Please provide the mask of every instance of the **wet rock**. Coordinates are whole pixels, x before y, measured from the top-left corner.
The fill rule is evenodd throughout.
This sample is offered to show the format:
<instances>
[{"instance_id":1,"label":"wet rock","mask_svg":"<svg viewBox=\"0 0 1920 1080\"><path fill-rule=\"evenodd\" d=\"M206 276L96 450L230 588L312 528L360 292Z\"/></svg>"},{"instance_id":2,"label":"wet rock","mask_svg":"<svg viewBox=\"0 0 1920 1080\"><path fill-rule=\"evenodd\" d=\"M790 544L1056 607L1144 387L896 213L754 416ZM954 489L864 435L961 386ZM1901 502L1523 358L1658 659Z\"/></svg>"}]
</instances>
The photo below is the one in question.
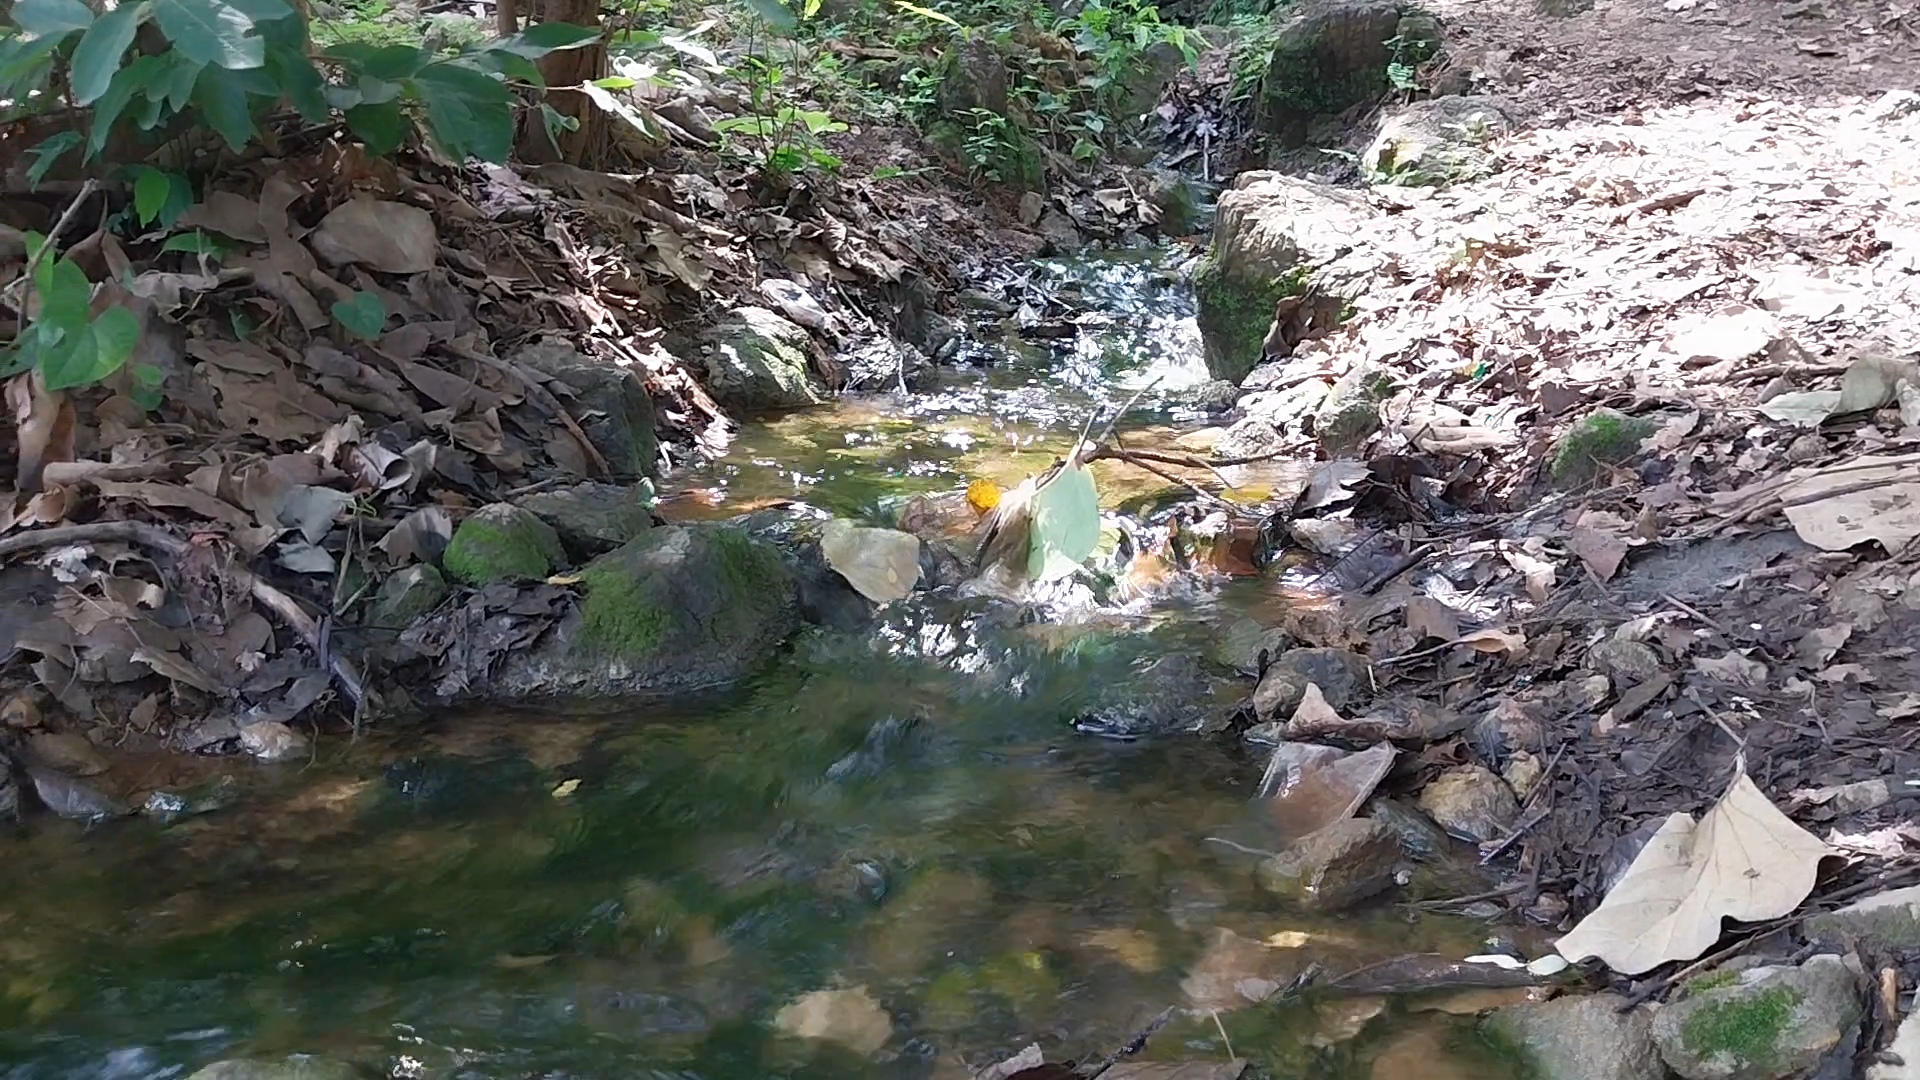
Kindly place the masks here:
<instances>
[{"instance_id":1,"label":"wet rock","mask_svg":"<svg viewBox=\"0 0 1920 1080\"><path fill-rule=\"evenodd\" d=\"M368 618L371 626L396 631L404 629L417 619L438 607L451 591L440 571L430 564L421 563L404 567L387 576L376 592Z\"/></svg>"},{"instance_id":2,"label":"wet rock","mask_svg":"<svg viewBox=\"0 0 1920 1080\"><path fill-rule=\"evenodd\" d=\"M1330 457L1351 457L1381 426L1379 404L1392 390L1391 380L1384 368L1370 363L1355 363L1327 392L1314 416L1314 435L1322 450Z\"/></svg>"},{"instance_id":3,"label":"wet rock","mask_svg":"<svg viewBox=\"0 0 1920 1080\"><path fill-rule=\"evenodd\" d=\"M925 740L922 717L916 715L887 717L875 723L868 731L861 746L837 761L826 770L826 779L831 782L843 783L878 777L890 767L922 746Z\"/></svg>"},{"instance_id":4,"label":"wet rock","mask_svg":"<svg viewBox=\"0 0 1920 1080\"><path fill-rule=\"evenodd\" d=\"M1393 0L1312 0L1295 8L1286 18L1275 40L1256 99L1255 122L1259 129L1296 145L1305 137L1310 121L1382 95L1387 88L1386 70L1395 57L1387 42L1395 36L1401 21L1401 9Z\"/></svg>"},{"instance_id":5,"label":"wet rock","mask_svg":"<svg viewBox=\"0 0 1920 1080\"><path fill-rule=\"evenodd\" d=\"M164 824L170 824L188 817L214 812L232 805L239 798L239 785L232 776L223 776L206 783L179 790L159 790L148 793L140 808L140 814Z\"/></svg>"},{"instance_id":6,"label":"wet rock","mask_svg":"<svg viewBox=\"0 0 1920 1080\"><path fill-rule=\"evenodd\" d=\"M1095 691L1095 701L1073 724L1080 732L1111 738L1130 739L1197 732L1222 711L1216 705L1216 687L1196 655L1174 654L1135 663L1129 675Z\"/></svg>"},{"instance_id":7,"label":"wet rock","mask_svg":"<svg viewBox=\"0 0 1920 1080\"><path fill-rule=\"evenodd\" d=\"M1442 773L1421 791L1417 803L1441 828L1451 835L1477 843L1503 839L1511 833L1519 813L1519 805L1512 792L1498 775L1477 764L1453 768Z\"/></svg>"},{"instance_id":8,"label":"wet rock","mask_svg":"<svg viewBox=\"0 0 1920 1080\"><path fill-rule=\"evenodd\" d=\"M186 1080L366 1080L366 1074L346 1063L307 1055L293 1055L277 1061L231 1060L214 1063L191 1074Z\"/></svg>"},{"instance_id":9,"label":"wet rock","mask_svg":"<svg viewBox=\"0 0 1920 1080\"><path fill-rule=\"evenodd\" d=\"M1653 1017L1652 1036L1669 1068L1687 1080L1783 1080L1813 1073L1831 1053L1851 1057L1863 1013L1857 969L1837 956L1821 954L1798 966L1766 966L1733 973L1730 981L1714 985L1714 977L1691 982L1686 998L1668 1003Z\"/></svg>"},{"instance_id":10,"label":"wet rock","mask_svg":"<svg viewBox=\"0 0 1920 1080\"><path fill-rule=\"evenodd\" d=\"M736 529L714 526L659 527L588 564L580 573L585 600L530 651L510 656L482 693L502 700L534 696L582 697L682 692L731 683L758 668L798 626L794 582L777 549Z\"/></svg>"},{"instance_id":11,"label":"wet rock","mask_svg":"<svg viewBox=\"0 0 1920 1080\"><path fill-rule=\"evenodd\" d=\"M1632 685L1646 682L1661 674L1662 666L1658 654L1645 642L1608 638L1593 645L1587 653L1587 664L1595 670Z\"/></svg>"},{"instance_id":12,"label":"wet rock","mask_svg":"<svg viewBox=\"0 0 1920 1080\"><path fill-rule=\"evenodd\" d=\"M1550 478L1561 486L1573 486L1591 481L1607 466L1619 465L1639 453L1641 442L1657 430L1658 425L1650 419L1627 416L1615 410L1603 408L1595 410L1574 423L1556 443L1549 466Z\"/></svg>"},{"instance_id":13,"label":"wet rock","mask_svg":"<svg viewBox=\"0 0 1920 1080\"><path fill-rule=\"evenodd\" d=\"M513 356L515 362L551 378L547 388L563 401L587 437L606 460L617 478L651 477L657 472L658 446L652 401L637 371L583 354L564 343L549 339L525 347Z\"/></svg>"},{"instance_id":14,"label":"wet rock","mask_svg":"<svg viewBox=\"0 0 1920 1080\"><path fill-rule=\"evenodd\" d=\"M1541 1080L1663 1080L1666 1074L1650 1033L1652 1019L1644 1008L1621 1013L1626 1000L1611 994L1560 997L1551 1001L1510 1006L1494 1012L1484 1024L1496 1041L1519 1052Z\"/></svg>"},{"instance_id":15,"label":"wet rock","mask_svg":"<svg viewBox=\"0 0 1920 1080\"><path fill-rule=\"evenodd\" d=\"M566 564L566 555L555 530L529 511L508 504L498 503L483 507L458 525L442 559L447 575L464 584L479 586L499 581L542 580Z\"/></svg>"},{"instance_id":16,"label":"wet rock","mask_svg":"<svg viewBox=\"0 0 1920 1080\"><path fill-rule=\"evenodd\" d=\"M1370 696L1373 688L1373 671L1367 658L1351 650L1331 648L1292 649L1274 659L1253 694L1252 703L1259 720L1288 720L1298 707L1310 683L1317 686L1329 705L1337 711L1346 709Z\"/></svg>"},{"instance_id":17,"label":"wet rock","mask_svg":"<svg viewBox=\"0 0 1920 1080\"><path fill-rule=\"evenodd\" d=\"M1085 243L1080 231L1071 218L1056 208L1047 208L1037 225L1037 229L1047 244L1048 253L1059 255L1070 254L1079 250Z\"/></svg>"},{"instance_id":18,"label":"wet rock","mask_svg":"<svg viewBox=\"0 0 1920 1080\"><path fill-rule=\"evenodd\" d=\"M27 771L36 795L44 806L58 816L74 820L93 821L129 814L130 809L82 779L40 765L28 765Z\"/></svg>"},{"instance_id":19,"label":"wet rock","mask_svg":"<svg viewBox=\"0 0 1920 1080\"><path fill-rule=\"evenodd\" d=\"M1486 178L1498 170L1498 160L1487 145L1510 132L1516 111L1512 103L1489 95L1437 97L1404 105L1383 118L1378 132L1361 159L1369 183L1424 187L1444 187Z\"/></svg>"},{"instance_id":20,"label":"wet rock","mask_svg":"<svg viewBox=\"0 0 1920 1080\"><path fill-rule=\"evenodd\" d=\"M284 723L277 721L263 721L250 724L240 729L239 744L243 751L264 762L282 762L306 758L309 754L307 740Z\"/></svg>"},{"instance_id":21,"label":"wet rock","mask_svg":"<svg viewBox=\"0 0 1920 1080\"><path fill-rule=\"evenodd\" d=\"M29 729L41 726L43 719L43 711L34 693L23 691L10 696L0 708L0 723L7 727L22 729Z\"/></svg>"},{"instance_id":22,"label":"wet rock","mask_svg":"<svg viewBox=\"0 0 1920 1080\"><path fill-rule=\"evenodd\" d=\"M1173 170L1157 169L1150 172L1145 187L1145 201L1158 214L1157 228L1163 237L1183 237L1192 235L1201 228L1199 198L1193 184L1183 175Z\"/></svg>"},{"instance_id":23,"label":"wet rock","mask_svg":"<svg viewBox=\"0 0 1920 1080\"><path fill-rule=\"evenodd\" d=\"M589 557L607 552L637 537L653 526L651 485L627 486L598 483L582 483L559 489L534 493L515 500L514 505L532 513L553 528L566 548L580 557Z\"/></svg>"},{"instance_id":24,"label":"wet rock","mask_svg":"<svg viewBox=\"0 0 1920 1080\"><path fill-rule=\"evenodd\" d=\"M1335 823L1299 840L1285 852L1262 861L1257 874L1264 889L1313 911L1326 913L1344 910L1389 888L1394 884L1394 871L1401 852L1399 839L1389 827L1365 818L1352 818Z\"/></svg>"},{"instance_id":25,"label":"wet rock","mask_svg":"<svg viewBox=\"0 0 1920 1080\"><path fill-rule=\"evenodd\" d=\"M1268 354L1287 356L1296 343L1334 328L1350 293L1345 286L1337 291L1314 275L1316 270L1347 252L1371 212L1364 201L1347 192L1274 173L1243 173L1219 199L1210 248L1193 277L1207 366L1213 377L1239 383ZM1279 342L1269 337L1284 301L1290 310Z\"/></svg>"},{"instance_id":26,"label":"wet rock","mask_svg":"<svg viewBox=\"0 0 1920 1080\"><path fill-rule=\"evenodd\" d=\"M1251 676L1260 674L1263 662L1268 663L1283 655L1298 643L1283 627L1269 627L1249 618L1239 618L1223 626L1210 642L1208 648L1209 658L1219 664Z\"/></svg>"},{"instance_id":27,"label":"wet rock","mask_svg":"<svg viewBox=\"0 0 1920 1080\"><path fill-rule=\"evenodd\" d=\"M883 337L871 339L850 350L842 352L838 358L844 369L844 389L877 392L920 387L932 373L933 367L927 355L913 345Z\"/></svg>"},{"instance_id":28,"label":"wet rock","mask_svg":"<svg viewBox=\"0 0 1920 1080\"><path fill-rule=\"evenodd\" d=\"M27 751L32 759L55 770L83 777L94 776L107 771L109 764L106 758L85 736L70 732L43 732L29 738L26 745Z\"/></svg>"},{"instance_id":29,"label":"wet rock","mask_svg":"<svg viewBox=\"0 0 1920 1080\"><path fill-rule=\"evenodd\" d=\"M1229 412L1234 408L1242 392L1236 384L1223 380L1211 380L1179 391L1170 396L1173 402L1183 407L1214 415Z\"/></svg>"},{"instance_id":30,"label":"wet rock","mask_svg":"<svg viewBox=\"0 0 1920 1080\"><path fill-rule=\"evenodd\" d=\"M1920 885L1876 893L1839 909L1814 915L1805 923L1805 931L1810 939L1836 944L1868 944L1894 951L1920 949Z\"/></svg>"},{"instance_id":31,"label":"wet rock","mask_svg":"<svg viewBox=\"0 0 1920 1080\"><path fill-rule=\"evenodd\" d=\"M1329 384L1316 380L1308 380L1280 390L1252 389L1235 403L1244 415L1232 425L1215 446L1215 453L1221 457L1250 458L1281 453L1296 441L1306 418L1315 414L1329 393ZM1243 386L1254 382L1261 372L1257 370L1248 376Z\"/></svg>"},{"instance_id":32,"label":"wet rock","mask_svg":"<svg viewBox=\"0 0 1920 1080\"><path fill-rule=\"evenodd\" d=\"M1403 852L1410 858L1418 862L1429 862L1452 855L1455 851L1455 842L1429 818L1418 810L1396 799L1382 797L1374 799L1367 807L1367 816L1392 830L1400 842Z\"/></svg>"},{"instance_id":33,"label":"wet rock","mask_svg":"<svg viewBox=\"0 0 1920 1080\"><path fill-rule=\"evenodd\" d=\"M744 306L734 310L699 338L709 390L721 404L752 410L797 408L821 403L825 391L811 371L812 338L806 330L768 309Z\"/></svg>"}]
</instances>

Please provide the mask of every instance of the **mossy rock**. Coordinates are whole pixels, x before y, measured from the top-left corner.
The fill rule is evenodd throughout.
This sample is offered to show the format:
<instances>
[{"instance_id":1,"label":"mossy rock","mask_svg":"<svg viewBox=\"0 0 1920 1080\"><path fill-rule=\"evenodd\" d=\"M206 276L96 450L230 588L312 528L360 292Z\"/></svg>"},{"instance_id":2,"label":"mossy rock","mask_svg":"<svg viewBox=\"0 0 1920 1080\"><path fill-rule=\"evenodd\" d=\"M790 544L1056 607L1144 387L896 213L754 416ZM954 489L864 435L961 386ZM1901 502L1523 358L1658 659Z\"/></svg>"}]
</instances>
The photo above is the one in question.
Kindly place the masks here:
<instances>
[{"instance_id":1,"label":"mossy rock","mask_svg":"<svg viewBox=\"0 0 1920 1080\"><path fill-rule=\"evenodd\" d=\"M1653 420L1628 416L1612 409L1602 408L1594 411L1573 424L1556 444L1549 466L1549 474L1554 483L1561 486L1575 486L1592 480L1603 467L1622 464L1637 454L1643 441L1659 428Z\"/></svg>"},{"instance_id":2,"label":"mossy rock","mask_svg":"<svg viewBox=\"0 0 1920 1080\"><path fill-rule=\"evenodd\" d=\"M1772 1080L1811 1075L1827 1060L1841 1054L1850 1058L1862 1015L1860 974L1845 959L1821 954L1798 966L1768 966L1739 971L1732 980L1715 986L1690 985L1686 996L1665 1006L1654 1017L1651 1034L1668 1066L1683 1076L1711 1080Z\"/></svg>"},{"instance_id":3,"label":"mossy rock","mask_svg":"<svg viewBox=\"0 0 1920 1080\"><path fill-rule=\"evenodd\" d=\"M724 685L754 672L798 626L795 584L778 549L737 529L721 526L667 526L657 528L586 565L579 574L584 595L576 610L533 651L511 657L484 692L496 698L583 697L675 693Z\"/></svg>"},{"instance_id":4,"label":"mossy rock","mask_svg":"<svg viewBox=\"0 0 1920 1080\"><path fill-rule=\"evenodd\" d=\"M1197 321L1202 332L1209 371L1217 378L1236 383L1263 359L1265 339L1272 325L1275 311L1280 299L1301 289L1299 274L1247 278L1227 271L1225 261L1209 255L1196 270L1193 281L1198 307Z\"/></svg>"},{"instance_id":5,"label":"mossy rock","mask_svg":"<svg viewBox=\"0 0 1920 1080\"><path fill-rule=\"evenodd\" d=\"M1314 118L1339 112L1380 95L1388 89L1387 68L1395 56L1388 44L1398 30L1403 12L1393 0L1310 0L1293 13L1275 39L1256 101L1256 126L1297 145Z\"/></svg>"},{"instance_id":6,"label":"mossy rock","mask_svg":"<svg viewBox=\"0 0 1920 1080\"><path fill-rule=\"evenodd\" d=\"M1512 130L1513 106L1498 97L1475 95L1438 97L1406 105L1385 118L1376 137L1362 157L1362 169L1370 184L1438 188L1484 179L1498 171L1499 161L1488 145Z\"/></svg>"},{"instance_id":7,"label":"mossy rock","mask_svg":"<svg viewBox=\"0 0 1920 1080\"><path fill-rule=\"evenodd\" d=\"M566 556L557 532L533 513L509 504L491 504L465 519L455 531L442 560L447 575L457 581L476 587L500 581L541 580L566 564Z\"/></svg>"}]
</instances>

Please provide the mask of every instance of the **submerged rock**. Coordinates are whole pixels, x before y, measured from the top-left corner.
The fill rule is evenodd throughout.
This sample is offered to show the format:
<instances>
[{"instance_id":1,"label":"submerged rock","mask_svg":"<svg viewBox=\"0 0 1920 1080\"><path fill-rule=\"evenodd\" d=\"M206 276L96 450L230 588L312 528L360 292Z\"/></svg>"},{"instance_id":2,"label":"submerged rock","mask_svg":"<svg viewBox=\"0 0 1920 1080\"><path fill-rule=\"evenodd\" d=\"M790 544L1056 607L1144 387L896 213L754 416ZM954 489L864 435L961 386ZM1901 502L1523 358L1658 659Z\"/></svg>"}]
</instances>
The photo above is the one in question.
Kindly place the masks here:
<instances>
[{"instance_id":1,"label":"submerged rock","mask_svg":"<svg viewBox=\"0 0 1920 1080\"><path fill-rule=\"evenodd\" d=\"M709 392L723 404L749 409L778 409L802 407L822 402L824 391L812 374L809 355L813 344L809 332L769 309L744 306L733 311L700 337Z\"/></svg>"},{"instance_id":2,"label":"submerged rock","mask_svg":"<svg viewBox=\"0 0 1920 1080\"><path fill-rule=\"evenodd\" d=\"M191 1074L186 1080L365 1080L367 1074L347 1063L306 1055L293 1055L279 1061L227 1060L209 1065Z\"/></svg>"},{"instance_id":3,"label":"submerged rock","mask_svg":"<svg viewBox=\"0 0 1920 1080\"><path fill-rule=\"evenodd\" d=\"M1324 913L1342 911L1391 887L1402 846L1394 831L1371 819L1351 818L1336 822L1301 839L1286 851L1262 862L1258 872L1260 883L1269 891L1301 905L1305 909Z\"/></svg>"},{"instance_id":4,"label":"submerged rock","mask_svg":"<svg viewBox=\"0 0 1920 1080\"><path fill-rule=\"evenodd\" d=\"M1735 973L1714 973L1689 983L1687 996L1664 1006L1652 1020L1652 1036L1669 1068L1688 1080L1780 1080L1812 1074L1830 1054L1844 1054L1850 1061L1863 1013L1858 972L1846 961L1834 955L1819 955L1799 966L1758 967Z\"/></svg>"},{"instance_id":5,"label":"submerged rock","mask_svg":"<svg viewBox=\"0 0 1920 1080\"><path fill-rule=\"evenodd\" d=\"M1190 654L1175 654L1135 663L1130 676L1113 681L1096 692L1094 704L1082 712L1073 725L1082 732L1110 738L1129 739L1189 733L1200 730L1221 711L1215 704L1215 684L1198 659Z\"/></svg>"},{"instance_id":6,"label":"submerged rock","mask_svg":"<svg viewBox=\"0 0 1920 1080\"><path fill-rule=\"evenodd\" d=\"M27 771L36 793L42 804L59 817L90 822L131 813L130 809L82 779L38 765L29 765Z\"/></svg>"},{"instance_id":7,"label":"submerged rock","mask_svg":"<svg viewBox=\"0 0 1920 1080\"><path fill-rule=\"evenodd\" d=\"M1562 997L1551 1001L1510 1006L1494 1012L1484 1026L1493 1039L1517 1052L1542 1080L1662 1080L1666 1073L1650 1033L1651 1019L1645 1008L1620 1012L1626 1001L1613 993Z\"/></svg>"},{"instance_id":8,"label":"submerged rock","mask_svg":"<svg viewBox=\"0 0 1920 1080\"><path fill-rule=\"evenodd\" d=\"M825 775L828 782L843 783L879 777L889 767L925 743L922 718L916 715L888 717L874 724L867 733L861 747L847 754L828 768Z\"/></svg>"},{"instance_id":9,"label":"submerged rock","mask_svg":"<svg viewBox=\"0 0 1920 1080\"><path fill-rule=\"evenodd\" d=\"M1287 720L1298 707L1309 683L1318 686L1327 703L1336 710L1343 710L1371 696L1373 685L1372 665L1366 657L1350 650L1333 648L1292 649L1273 659L1253 694L1252 703L1258 720Z\"/></svg>"},{"instance_id":10,"label":"submerged rock","mask_svg":"<svg viewBox=\"0 0 1920 1080\"><path fill-rule=\"evenodd\" d=\"M501 581L543 579L566 564L566 555L555 530L531 512L509 504L499 503L484 507L467 518L457 527L442 559L448 575L465 584L479 586Z\"/></svg>"},{"instance_id":11,"label":"submerged rock","mask_svg":"<svg viewBox=\"0 0 1920 1080\"><path fill-rule=\"evenodd\" d=\"M584 558L605 553L635 538L653 526L651 485L627 486L588 482L528 495L514 501L514 505L531 512L552 527L568 549Z\"/></svg>"},{"instance_id":12,"label":"submerged rock","mask_svg":"<svg viewBox=\"0 0 1920 1080\"><path fill-rule=\"evenodd\" d=\"M590 697L687 691L728 684L757 669L798 626L794 583L777 549L736 529L714 526L660 526L587 565L579 574L586 595L579 606L529 652L508 657L484 693L502 699L537 696Z\"/></svg>"},{"instance_id":13,"label":"submerged rock","mask_svg":"<svg viewBox=\"0 0 1920 1080\"><path fill-rule=\"evenodd\" d=\"M580 353L563 342L548 339L525 347L513 356L514 362L550 377L548 389L564 402L591 443L602 455L617 478L650 477L657 472L658 446L652 401L637 371Z\"/></svg>"},{"instance_id":14,"label":"submerged rock","mask_svg":"<svg viewBox=\"0 0 1920 1080\"><path fill-rule=\"evenodd\" d=\"M248 724L239 731L239 744L243 750L257 759L267 762L283 762L307 756L309 751L306 739L283 722L269 720Z\"/></svg>"}]
</instances>

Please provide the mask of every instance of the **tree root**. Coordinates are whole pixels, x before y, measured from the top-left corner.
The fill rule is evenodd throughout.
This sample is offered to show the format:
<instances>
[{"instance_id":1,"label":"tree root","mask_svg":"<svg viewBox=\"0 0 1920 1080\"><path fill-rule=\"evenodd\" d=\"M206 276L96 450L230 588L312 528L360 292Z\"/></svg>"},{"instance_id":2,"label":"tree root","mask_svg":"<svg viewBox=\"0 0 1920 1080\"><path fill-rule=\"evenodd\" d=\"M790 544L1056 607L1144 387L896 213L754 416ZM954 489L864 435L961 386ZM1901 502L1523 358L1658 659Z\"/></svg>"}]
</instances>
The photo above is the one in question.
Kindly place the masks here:
<instances>
[{"instance_id":1,"label":"tree root","mask_svg":"<svg viewBox=\"0 0 1920 1080\"><path fill-rule=\"evenodd\" d=\"M340 690L353 703L357 716L371 704L363 681L353 661L324 645L320 624L300 607L295 599L241 567L233 566L227 570L254 598L300 638L323 661ZM157 526L131 520L60 526L0 539L0 559L61 544L117 541L133 543L179 559L187 553L190 544Z\"/></svg>"}]
</instances>

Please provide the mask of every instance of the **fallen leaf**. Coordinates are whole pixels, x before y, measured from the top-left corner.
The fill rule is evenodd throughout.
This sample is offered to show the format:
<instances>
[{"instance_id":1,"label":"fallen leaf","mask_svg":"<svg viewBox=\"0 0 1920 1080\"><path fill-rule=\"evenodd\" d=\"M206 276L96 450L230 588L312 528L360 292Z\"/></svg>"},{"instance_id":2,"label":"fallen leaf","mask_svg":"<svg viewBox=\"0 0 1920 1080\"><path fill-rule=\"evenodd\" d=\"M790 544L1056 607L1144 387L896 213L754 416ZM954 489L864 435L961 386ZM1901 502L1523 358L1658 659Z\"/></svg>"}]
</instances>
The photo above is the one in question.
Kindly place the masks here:
<instances>
[{"instance_id":1,"label":"fallen leaf","mask_svg":"<svg viewBox=\"0 0 1920 1080\"><path fill-rule=\"evenodd\" d=\"M918 537L897 530L856 526L846 521L837 519L824 526L819 544L828 564L868 600L882 604L905 598L917 583L920 575L920 542Z\"/></svg>"},{"instance_id":2,"label":"fallen leaf","mask_svg":"<svg viewBox=\"0 0 1920 1080\"><path fill-rule=\"evenodd\" d=\"M432 215L423 209L391 201L353 198L330 211L307 240L314 253L333 265L357 263L385 273L408 274L425 272L435 266L440 247Z\"/></svg>"},{"instance_id":3,"label":"fallen leaf","mask_svg":"<svg viewBox=\"0 0 1920 1080\"><path fill-rule=\"evenodd\" d=\"M1282 837L1295 839L1352 816L1371 794L1391 768L1398 751L1386 742L1357 753L1311 743L1283 742L1275 747L1259 786L1258 797L1269 799L1266 812ZM1317 688L1309 684L1309 697L1320 697Z\"/></svg>"},{"instance_id":4,"label":"fallen leaf","mask_svg":"<svg viewBox=\"0 0 1920 1080\"><path fill-rule=\"evenodd\" d=\"M74 461L75 455L75 431L77 424L75 408L65 393L47 390L43 371L38 367L13 377L6 383L5 396L15 422L17 455L16 490L29 493L39 491L42 471L49 464Z\"/></svg>"},{"instance_id":5,"label":"fallen leaf","mask_svg":"<svg viewBox=\"0 0 1920 1080\"><path fill-rule=\"evenodd\" d=\"M1814 630L1807 633L1798 644L1796 652L1801 661L1812 668L1825 667L1853 635L1853 627L1845 622Z\"/></svg>"},{"instance_id":6,"label":"fallen leaf","mask_svg":"<svg viewBox=\"0 0 1920 1080\"><path fill-rule=\"evenodd\" d=\"M1557 572L1554 564L1523 551L1508 547L1502 549L1502 555L1508 563L1523 574L1528 595L1537 602L1543 602L1547 599L1556 580Z\"/></svg>"},{"instance_id":7,"label":"fallen leaf","mask_svg":"<svg viewBox=\"0 0 1920 1080\"><path fill-rule=\"evenodd\" d=\"M1028 573L1037 583L1057 580L1076 573L1098 544L1100 532L1098 497L1091 472L1074 462L1068 462L1046 483L1037 487L1029 501L1031 521Z\"/></svg>"},{"instance_id":8,"label":"fallen leaf","mask_svg":"<svg viewBox=\"0 0 1920 1080\"><path fill-rule=\"evenodd\" d=\"M396 567L415 562L437 563L450 541L453 529L450 516L443 507L430 505L418 508L405 516L374 546L386 553Z\"/></svg>"},{"instance_id":9,"label":"fallen leaf","mask_svg":"<svg viewBox=\"0 0 1920 1080\"><path fill-rule=\"evenodd\" d=\"M775 1016L775 1027L783 1033L807 1039L837 1042L863 1054L873 1054L886 1045L892 1035L892 1019L864 986L850 988L813 991L782 1007Z\"/></svg>"},{"instance_id":10,"label":"fallen leaf","mask_svg":"<svg viewBox=\"0 0 1920 1080\"><path fill-rule=\"evenodd\" d=\"M1669 340L1668 348L1685 362L1705 363L1740 360L1765 351L1782 335L1776 318L1769 312L1742 304L1729 305L1710 315L1684 324Z\"/></svg>"},{"instance_id":11,"label":"fallen leaf","mask_svg":"<svg viewBox=\"0 0 1920 1080\"><path fill-rule=\"evenodd\" d=\"M1635 976L1668 961L1696 959L1720 938L1723 918L1750 923L1783 916L1794 910L1812 890L1821 861L1832 849L1782 814L1742 771L1723 795L1697 824L1689 815L1676 813L1665 821L1599 907L1555 943L1560 953L1573 962L1597 956L1618 973Z\"/></svg>"},{"instance_id":12,"label":"fallen leaf","mask_svg":"<svg viewBox=\"0 0 1920 1080\"><path fill-rule=\"evenodd\" d=\"M1316 464L1309 475L1307 484L1298 499L1296 513L1324 508L1351 498L1357 485L1365 481L1371 474L1367 464L1356 460L1336 459Z\"/></svg>"},{"instance_id":13,"label":"fallen leaf","mask_svg":"<svg viewBox=\"0 0 1920 1080\"><path fill-rule=\"evenodd\" d=\"M1439 599L1423 594L1412 596L1407 604L1404 617L1407 627L1423 639L1429 638L1444 641L1452 641L1459 637L1459 614Z\"/></svg>"},{"instance_id":14,"label":"fallen leaf","mask_svg":"<svg viewBox=\"0 0 1920 1080\"><path fill-rule=\"evenodd\" d=\"M1519 632L1507 632L1489 628L1480 630L1455 638L1452 643L1466 645L1478 652L1491 654L1502 653L1512 656L1522 655L1526 650L1526 637Z\"/></svg>"},{"instance_id":15,"label":"fallen leaf","mask_svg":"<svg viewBox=\"0 0 1920 1080\"><path fill-rule=\"evenodd\" d=\"M1728 683L1753 689L1763 688L1767 682L1768 670L1765 664L1738 651L1729 651L1719 658L1696 657L1693 664L1696 670Z\"/></svg>"},{"instance_id":16,"label":"fallen leaf","mask_svg":"<svg viewBox=\"0 0 1920 1080\"><path fill-rule=\"evenodd\" d=\"M154 482L124 482L96 478L89 482L106 499L125 499L148 507L174 507L188 510L206 519L238 529L247 529L254 525L254 518L239 507L197 489L183 485Z\"/></svg>"},{"instance_id":17,"label":"fallen leaf","mask_svg":"<svg viewBox=\"0 0 1920 1080\"><path fill-rule=\"evenodd\" d=\"M1624 533L1611 527L1616 522L1624 526L1615 515L1604 515L1614 520L1609 521L1596 514L1587 514L1576 523L1567 547L1599 582L1609 581L1617 572L1631 546Z\"/></svg>"}]
</instances>

